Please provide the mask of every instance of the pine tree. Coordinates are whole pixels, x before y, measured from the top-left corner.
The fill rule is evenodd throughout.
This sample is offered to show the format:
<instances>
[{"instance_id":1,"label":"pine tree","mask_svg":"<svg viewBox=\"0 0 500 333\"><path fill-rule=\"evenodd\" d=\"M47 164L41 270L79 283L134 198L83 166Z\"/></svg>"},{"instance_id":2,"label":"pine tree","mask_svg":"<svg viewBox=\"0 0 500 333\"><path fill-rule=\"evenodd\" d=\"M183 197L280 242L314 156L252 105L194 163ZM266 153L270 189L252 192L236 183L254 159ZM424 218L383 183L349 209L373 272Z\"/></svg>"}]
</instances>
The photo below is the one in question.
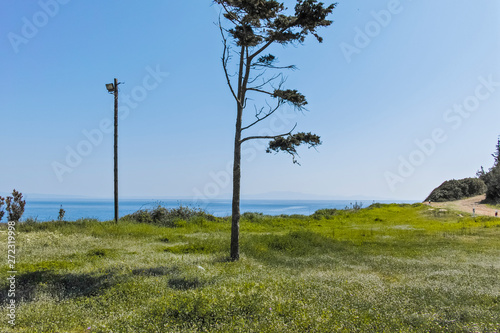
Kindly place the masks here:
<instances>
[{"instance_id":1,"label":"pine tree","mask_svg":"<svg viewBox=\"0 0 500 333\"><path fill-rule=\"evenodd\" d=\"M282 151L291 155L293 162L297 164L297 147L304 144L311 148L321 144L320 136L310 133L293 133L295 126L289 132L270 136L242 136L244 131L258 124L274 114L283 104L290 104L298 110L303 110L307 104L306 97L297 90L283 88L284 80L281 71L296 68L292 66L278 66L276 56L266 53L271 45L301 45L310 33L321 43L322 39L317 32L318 28L330 26L332 21L326 19L335 7L335 3L327 6L315 0L297 0L293 11L289 11L284 4L274 0L215 0L214 2L221 6L223 16L230 27L225 28L219 19L219 27L222 35L223 45L222 65L229 89L236 103L236 116L234 152L231 245L231 260L239 260L240 187L241 173L241 148L243 143L250 140L263 139L271 140L266 152ZM266 101L265 106L259 107L255 106L255 121L243 124L245 112L250 98L255 101L256 95L263 96L272 101L272 105ZM232 58L237 58L235 65L236 71L235 75L231 72L229 63ZM274 75L268 75L268 71L274 71Z\"/></svg>"}]
</instances>

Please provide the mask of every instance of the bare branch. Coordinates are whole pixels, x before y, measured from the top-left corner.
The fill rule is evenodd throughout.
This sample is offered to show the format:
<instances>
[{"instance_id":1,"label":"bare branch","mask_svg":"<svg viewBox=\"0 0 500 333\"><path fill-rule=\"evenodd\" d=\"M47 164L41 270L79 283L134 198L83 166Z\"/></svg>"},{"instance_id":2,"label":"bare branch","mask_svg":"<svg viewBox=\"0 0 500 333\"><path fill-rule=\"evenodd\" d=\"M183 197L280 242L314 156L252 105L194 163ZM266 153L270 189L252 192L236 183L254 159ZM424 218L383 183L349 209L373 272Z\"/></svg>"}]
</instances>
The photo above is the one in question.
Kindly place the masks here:
<instances>
[{"instance_id":1,"label":"bare branch","mask_svg":"<svg viewBox=\"0 0 500 333\"><path fill-rule=\"evenodd\" d=\"M254 91L266 94L271 96L276 97L275 92L270 92L260 89L261 88L266 85L269 84L273 81L280 77L281 77L280 83L278 84L278 88L276 88L271 84L271 88L273 88L273 90L280 90L282 86L285 82L287 78L283 78L283 76L281 73L277 75L275 75L269 79L264 81L261 85L254 87L247 88L247 90L252 91Z\"/></svg>"},{"instance_id":2,"label":"bare branch","mask_svg":"<svg viewBox=\"0 0 500 333\"><path fill-rule=\"evenodd\" d=\"M229 59L230 59L229 48L227 44L227 40L224 34L220 18L220 15L219 18L219 26L221 33L223 41L223 51L222 62L223 68L227 82L228 85L233 96L237 102L237 103L241 104L241 102L237 96L232 86L229 74L228 75L227 67Z\"/></svg>"},{"instance_id":3,"label":"bare branch","mask_svg":"<svg viewBox=\"0 0 500 333\"><path fill-rule=\"evenodd\" d=\"M267 118L279 109L283 103L284 102L279 101L276 107L272 109L270 107L270 111L267 113L261 118L259 118L259 116L262 112L263 108L261 110L257 115L256 113L257 120L247 126L242 128L242 130L245 130L266 119Z\"/></svg>"},{"instance_id":4,"label":"bare branch","mask_svg":"<svg viewBox=\"0 0 500 333\"><path fill-rule=\"evenodd\" d=\"M272 136L255 136L247 137L239 141L242 143L249 140L258 139L275 139L277 138L286 136L291 134L296 127L297 126L297 122L294 127L288 132L283 134Z\"/></svg>"},{"instance_id":5,"label":"bare branch","mask_svg":"<svg viewBox=\"0 0 500 333\"><path fill-rule=\"evenodd\" d=\"M280 86L287 80L283 78L283 74L281 73L273 75L271 78L270 78L266 80L263 80L263 83L254 87L250 87L252 88L259 89L263 87L273 81L280 77L282 78L280 84Z\"/></svg>"},{"instance_id":6,"label":"bare branch","mask_svg":"<svg viewBox=\"0 0 500 333\"><path fill-rule=\"evenodd\" d=\"M270 95L271 96L273 96L273 93L265 91L260 89L252 88L247 88L248 91L254 91Z\"/></svg>"},{"instance_id":7,"label":"bare branch","mask_svg":"<svg viewBox=\"0 0 500 333\"><path fill-rule=\"evenodd\" d=\"M281 66L262 65L253 65L256 66L263 67L271 69L288 69L295 70L298 68L295 65Z\"/></svg>"},{"instance_id":8,"label":"bare branch","mask_svg":"<svg viewBox=\"0 0 500 333\"><path fill-rule=\"evenodd\" d=\"M252 64L252 66L254 69L258 70L258 67L260 67L268 69L288 69L295 70L298 68L294 65L282 66L276 66L267 64L263 64L256 63Z\"/></svg>"},{"instance_id":9,"label":"bare branch","mask_svg":"<svg viewBox=\"0 0 500 333\"><path fill-rule=\"evenodd\" d=\"M266 72L266 70L263 71L256 76L255 78L251 79L250 79L248 83L251 84L252 84L258 79L263 76Z\"/></svg>"},{"instance_id":10,"label":"bare branch","mask_svg":"<svg viewBox=\"0 0 500 333\"><path fill-rule=\"evenodd\" d=\"M258 111L257 112L257 108L254 104L255 113L255 117L258 119L260 115L260 113L261 115L264 109L264 107L260 107L262 108Z\"/></svg>"},{"instance_id":11,"label":"bare branch","mask_svg":"<svg viewBox=\"0 0 500 333\"><path fill-rule=\"evenodd\" d=\"M243 105L243 109L245 109L247 105L247 102L249 98L245 98Z\"/></svg>"}]
</instances>

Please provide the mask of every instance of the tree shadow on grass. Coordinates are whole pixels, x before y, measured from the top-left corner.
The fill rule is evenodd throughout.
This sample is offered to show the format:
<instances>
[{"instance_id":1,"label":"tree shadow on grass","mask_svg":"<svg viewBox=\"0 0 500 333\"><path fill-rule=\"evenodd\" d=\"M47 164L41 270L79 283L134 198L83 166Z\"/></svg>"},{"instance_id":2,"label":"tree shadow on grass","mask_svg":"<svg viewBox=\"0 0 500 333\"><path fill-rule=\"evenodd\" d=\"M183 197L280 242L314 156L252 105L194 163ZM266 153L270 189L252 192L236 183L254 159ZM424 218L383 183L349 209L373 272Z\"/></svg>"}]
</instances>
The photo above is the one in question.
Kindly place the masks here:
<instances>
[{"instance_id":1,"label":"tree shadow on grass","mask_svg":"<svg viewBox=\"0 0 500 333\"><path fill-rule=\"evenodd\" d=\"M197 277L191 278L179 277L181 270L176 266L169 267L163 266L158 267L144 268L140 268L132 270L132 274L136 276L165 276L169 275L171 276L168 281L168 286L173 289L179 290L183 290L196 289L204 286L206 284Z\"/></svg>"},{"instance_id":2,"label":"tree shadow on grass","mask_svg":"<svg viewBox=\"0 0 500 333\"><path fill-rule=\"evenodd\" d=\"M116 276L112 273L102 275L88 274L62 273L56 273L50 270L43 270L39 271L29 272L15 276L15 299L18 301L30 302L35 300L39 294L44 293L48 294L60 300L85 296L95 296L100 294L118 282ZM2 306L8 302L7 298L10 287L9 285L3 285L0 289L1 302Z\"/></svg>"},{"instance_id":3,"label":"tree shadow on grass","mask_svg":"<svg viewBox=\"0 0 500 333\"><path fill-rule=\"evenodd\" d=\"M129 271L132 275L111 269L103 273L95 274L84 273L80 274L76 273L60 273L53 270L44 269L15 275L15 298L17 302L31 302L36 301L41 295L46 295L59 301L79 297L91 297L100 295L113 286L128 279L138 276L152 277L155 276L171 276L168 282L169 287L179 290L185 290L199 288L205 284L197 278L178 278L181 271L177 266L158 266L160 267L138 268ZM0 285L0 306L6 305L10 300L8 296L10 288L10 283L5 279Z\"/></svg>"},{"instance_id":4,"label":"tree shadow on grass","mask_svg":"<svg viewBox=\"0 0 500 333\"><path fill-rule=\"evenodd\" d=\"M137 276L160 276L176 274L180 272L179 268L176 266L169 267L163 266L158 266L160 267L140 268L139 268L132 270L132 274Z\"/></svg>"},{"instance_id":5,"label":"tree shadow on grass","mask_svg":"<svg viewBox=\"0 0 500 333\"><path fill-rule=\"evenodd\" d=\"M336 240L318 233L310 231L292 231L286 234L274 234L252 235L251 238L245 238L242 243L242 252L247 256L274 266L290 266L295 267L298 265L315 265L329 254L336 257L343 255L350 255L353 250L352 245L346 242ZM332 259L326 259L328 262Z\"/></svg>"},{"instance_id":6,"label":"tree shadow on grass","mask_svg":"<svg viewBox=\"0 0 500 333\"><path fill-rule=\"evenodd\" d=\"M214 259L216 260L212 261L215 263L232 263L236 261L229 256L227 255L223 255L225 256L220 256Z\"/></svg>"},{"instance_id":7,"label":"tree shadow on grass","mask_svg":"<svg viewBox=\"0 0 500 333\"><path fill-rule=\"evenodd\" d=\"M196 278L173 278L169 279L168 284L169 287L173 289L182 290L197 289L203 286L204 284L199 278L195 277Z\"/></svg>"}]
</instances>

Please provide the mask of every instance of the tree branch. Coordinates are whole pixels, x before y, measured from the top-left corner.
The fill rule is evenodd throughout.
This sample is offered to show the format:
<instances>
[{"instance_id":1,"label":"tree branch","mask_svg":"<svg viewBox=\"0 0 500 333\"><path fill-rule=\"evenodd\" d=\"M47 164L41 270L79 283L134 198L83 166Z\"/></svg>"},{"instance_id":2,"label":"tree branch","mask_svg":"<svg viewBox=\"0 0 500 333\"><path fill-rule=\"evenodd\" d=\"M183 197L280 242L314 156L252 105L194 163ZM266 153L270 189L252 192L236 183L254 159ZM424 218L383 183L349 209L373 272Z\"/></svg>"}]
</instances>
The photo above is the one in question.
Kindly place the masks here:
<instances>
[{"instance_id":1,"label":"tree branch","mask_svg":"<svg viewBox=\"0 0 500 333\"><path fill-rule=\"evenodd\" d=\"M235 21L239 23L239 24L243 24L243 22L237 17L232 16L230 17L226 17L225 15L225 18L229 20L234 24L235 24ZM216 1L223 7L227 14L233 14L233 12L229 11L225 4L221 1ZM233 19L234 17L234 21Z\"/></svg>"},{"instance_id":2,"label":"tree branch","mask_svg":"<svg viewBox=\"0 0 500 333\"><path fill-rule=\"evenodd\" d=\"M246 141L256 139L274 139L285 136L290 135L296 127L297 126L297 122L294 127L288 132L283 134L272 136L255 136L247 137L241 140L240 139L240 144Z\"/></svg>"},{"instance_id":3,"label":"tree branch","mask_svg":"<svg viewBox=\"0 0 500 333\"><path fill-rule=\"evenodd\" d=\"M263 79L263 83L259 85L249 88L247 89L259 89L263 87L273 81L280 77L282 78L280 83L279 85L281 88L281 85L287 80L283 78L283 74L281 73L273 75L270 79L264 80ZM252 82L253 83L254 79ZM257 77L256 78L257 80Z\"/></svg>"},{"instance_id":4,"label":"tree branch","mask_svg":"<svg viewBox=\"0 0 500 333\"><path fill-rule=\"evenodd\" d=\"M273 93L268 92L260 89L254 88L247 88L247 91L254 91L270 95L271 96L273 96Z\"/></svg>"},{"instance_id":5,"label":"tree branch","mask_svg":"<svg viewBox=\"0 0 500 333\"><path fill-rule=\"evenodd\" d=\"M240 57L238 75L238 101L240 101L244 100L244 95L242 90L243 78L243 69L244 63L243 65L244 57L244 47L242 44L240 51ZM242 103L240 102L239 102L240 104Z\"/></svg>"},{"instance_id":6,"label":"tree branch","mask_svg":"<svg viewBox=\"0 0 500 333\"><path fill-rule=\"evenodd\" d=\"M255 117L258 118L259 118L260 114L262 114L262 113L264 109L264 107L263 107L258 111L257 112L257 108L254 104L255 113Z\"/></svg>"},{"instance_id":7,"label":"tree branch","mask_svg":"<svg viewBox=\"0 0 500 333\"><path fill-rule=\"evenodd\" d=\"M248 57L249 53L248 50L248 46L246 46L245 49L245 61L246 59L245 68L245 72L242 84L243 93L243 97L247 96L246 95L248 82L249 80L251 68L251 59L250 61Z\"/></svg>"},{"instance_id":8,"label":"tree branch","mask_svg":"<svg viewBox=\"0 0 500 333\"><path fill-rule=\"evenodd\" d=\"M250 79L249 78L249 82L247 83L252 84L266 73L266 72L265 68L262 72L255 76L257 77Z\"/></svg>"},{"instance_id":9,"label":"tree branch","mask_svg":"<svg viewBox=\"0 0 500 333\"><path fill-rule=\"evenodd\" d=\"M254 59L253 58L262 52L273 43L276 41L274 38L270 38L270 40L264 45L254 53L251 55L250 55L249 59L250 61ZM288 29L291 27L287 27L278 32L281 33L285 32Z\"/></svg>"},{"instance_id":10,"label":"tree branch","mask_svg":"<svg viewBox=\"0 0 500 333\"><path fill-rule=\"evenodd\" d=\"M268 47L275 41L274 39L270 39L267 43L254 53L253 54L249 56L249 61L253 60L253 58L262 52Z\"/></svg>"},{"instance_id":11,"label":"tree branch","mask_svg":"<svg viewBox=\"0 0 500 333\"><path fill-rule=\"evenodd\" d=\"M223 68L227 82L228 85L233 96L237 102L241 105L241 101L238 98L232 86L230 78L227 70L227 66L229 59L229 48L227 45L227 40L225 36L224 37L223 29L221 24L220 17L219 18L219 26L221 33L222 36L224 49L223 50L222 62Z\"/></svg>"},{"instance_id":12,"label":"tree branch","mask_svg":"<svg viewBox=\"0 0 500 333\"><path fill-rule=\"evenodd\" d=\"M259 122L262 121L271 115L280 108L283 103L282 102L278 102L278 104L275 108L270 111L263 117L262 118L258 118L258 116L259 114L260 115L260 111L259 113L257 116L258 119L249 125L245 127L242 128L242 130L248 129L249 128L253 126Z\"/></svg>"}]
</instances>

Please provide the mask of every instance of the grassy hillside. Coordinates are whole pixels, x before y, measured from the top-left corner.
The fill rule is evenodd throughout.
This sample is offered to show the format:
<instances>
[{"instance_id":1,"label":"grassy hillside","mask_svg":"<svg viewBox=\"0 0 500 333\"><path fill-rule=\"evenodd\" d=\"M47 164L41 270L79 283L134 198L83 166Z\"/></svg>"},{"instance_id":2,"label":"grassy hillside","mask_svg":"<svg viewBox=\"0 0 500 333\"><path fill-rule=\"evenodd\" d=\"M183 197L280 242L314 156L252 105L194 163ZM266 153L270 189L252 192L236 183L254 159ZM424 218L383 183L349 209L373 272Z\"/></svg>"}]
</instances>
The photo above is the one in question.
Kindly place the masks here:
<instances>
[{"instance_id":1,"label":"grassy hillside","mask_svg":"<svg viewBox=\"0 0 500 333\"><path fill-rule=\"evenodd\" d=\"M18 225L17 282L18 296L17 325L13 330L7 322L5 301L0 311L2 332L396 332L500 332L500 219L484 217L471 218L429 209L422 205L394 205L377 205L357 211L322 210L311 216L271 217L247 213L242 223L242 259L238 262L227 262L230 222L226 219L211 221L199 218L169 228L123 221L118 226L108 222L82 221L68 223L54 222ZM6 300L8 270L5 260L0 275L1 300ZM6 228L3 224L0 237L2 253L6 253Z\"/></svg>"}]
</instances>

